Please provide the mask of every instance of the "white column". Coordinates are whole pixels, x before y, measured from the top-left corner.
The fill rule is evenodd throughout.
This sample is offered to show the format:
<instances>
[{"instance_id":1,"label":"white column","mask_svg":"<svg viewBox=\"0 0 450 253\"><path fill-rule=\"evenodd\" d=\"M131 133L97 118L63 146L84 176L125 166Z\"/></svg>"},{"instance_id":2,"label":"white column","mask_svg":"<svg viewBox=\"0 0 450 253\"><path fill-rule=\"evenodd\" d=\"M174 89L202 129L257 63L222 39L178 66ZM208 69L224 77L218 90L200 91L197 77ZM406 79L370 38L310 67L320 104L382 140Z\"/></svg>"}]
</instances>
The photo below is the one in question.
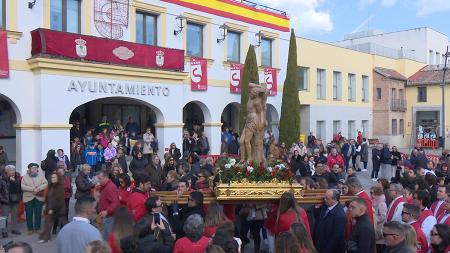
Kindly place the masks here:
<instances>
[{"instance_id":1,"label":"white column","mask_svg":"<svg viewBox=\"0 0 450 253\"><path fill-rule=\"evenodd\" d=\"M157 123L156 125L155 123L156 138L157 138L159 143L159 147L158 156L162 159L163 159L164 153L168 152L168 149L173 141L180 150L182 153L182 133L184 124L182 123Z\"/></svg>"},{"instance_id":2,"label":"white column","mask_svg":"<svg viewBox=\"0 0 450 253\"><path fill-rule=\"evenodd\" d=\"M210 149L210 150L209 154L214 155L218 155L220 154L221 142L221 131L222 123L220 122L206 122L208 123L203 123L204 129L205 134L209 141Z\"/></svg>"},{"instance_id":3,"label":"white column","mask_svg":"<svg viewBox=\"0 0 450 253\"><path fill-rule=\"evenodd\" d=\"M69 157L70 155L70 132L71 124L53 124L49 125L29 124L22 124L18 125L15 125L16 131L16 168L22 175L26 173L28 163L35 163L40 164L45 158L48 150L62 148Z\"/></svg>"}]
</instances>

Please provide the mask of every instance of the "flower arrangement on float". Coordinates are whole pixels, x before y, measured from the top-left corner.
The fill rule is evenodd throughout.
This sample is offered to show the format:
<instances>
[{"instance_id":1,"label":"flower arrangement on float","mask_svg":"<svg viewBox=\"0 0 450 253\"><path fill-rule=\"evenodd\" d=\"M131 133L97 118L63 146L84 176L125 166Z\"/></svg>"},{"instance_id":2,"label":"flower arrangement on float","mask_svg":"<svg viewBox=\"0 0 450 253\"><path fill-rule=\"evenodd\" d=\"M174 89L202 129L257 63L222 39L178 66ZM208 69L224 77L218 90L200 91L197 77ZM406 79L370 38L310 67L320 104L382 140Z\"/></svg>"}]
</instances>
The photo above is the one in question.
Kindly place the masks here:
<instances>
[{"instance_id":1,"label":"flower arrangement on float","mask_svg":"<svg viewBox=\"0 0 450 253\"><path fill-rule=\"evenodd\" d=\"M302 186L294 181L294 175L287 164L281 160L267 161L266 163L254 161L238 161L234 158L222 158L215 163L218 170L218 174L220 178L220 182L216 186L216 196L218 200L258 199L278 199L284 192L289 191L293 193L297 197L303 196L303 190Z\"/></svg>"}]
</instances>

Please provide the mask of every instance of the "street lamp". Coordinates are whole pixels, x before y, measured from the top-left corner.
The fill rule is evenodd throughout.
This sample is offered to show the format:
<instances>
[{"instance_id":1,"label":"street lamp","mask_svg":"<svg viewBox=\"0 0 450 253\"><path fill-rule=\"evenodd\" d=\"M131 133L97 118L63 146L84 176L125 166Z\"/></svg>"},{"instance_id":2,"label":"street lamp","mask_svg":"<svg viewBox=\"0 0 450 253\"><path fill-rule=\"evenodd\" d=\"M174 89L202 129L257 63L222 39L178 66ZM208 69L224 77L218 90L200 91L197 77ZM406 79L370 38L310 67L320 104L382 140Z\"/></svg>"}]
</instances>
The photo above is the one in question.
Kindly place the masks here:
<instances>
[{"instance_id":1,"label":"street lamp","mask_svg":"<svg viewBox=\"0 0 450 253\"><path fill-rule=\"evenodd\" d=\"M441 129L442 145L443 149L445 149L446 145L445 146L446 138L445 119L445 75L447 70L449 70L448 66L447 68L447 63L448 59L450 56L449 48L447 45L447 49L446 51L444 65L443 72L443 76L441 85L442 95L442 105L441 112L442 110L442 115L441 119L442 119L441 125L442 125Z\"/></svg>"}]
</instances>

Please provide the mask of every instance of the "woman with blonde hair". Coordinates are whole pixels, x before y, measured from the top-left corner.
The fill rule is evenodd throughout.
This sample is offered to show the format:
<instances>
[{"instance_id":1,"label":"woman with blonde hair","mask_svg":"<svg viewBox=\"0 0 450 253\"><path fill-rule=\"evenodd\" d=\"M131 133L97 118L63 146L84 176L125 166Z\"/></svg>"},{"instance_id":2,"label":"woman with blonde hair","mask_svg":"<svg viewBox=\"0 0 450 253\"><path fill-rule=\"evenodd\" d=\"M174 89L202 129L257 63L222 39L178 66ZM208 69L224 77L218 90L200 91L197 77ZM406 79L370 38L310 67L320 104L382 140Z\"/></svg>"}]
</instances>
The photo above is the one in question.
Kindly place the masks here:
<instances>
[{"instance_id":1,"label":"woman with blonde hair","mask_svg":"<svg viewBox=\"0 0 450 253\"><path fill-rule=\"evenodd\" d=\"M386 201L384 193L383 188L379 186L373 186L370 190L370 196L372 201L372 205L374 209L376 218L376 224L375 228L376 236L377 242L376 240L376 245L378 252L382 252L385 246L382 229L383 229L384 223L386 222L387 208Z\"/></svg>"},{"instance_id":2,"label":"woman with blonde hair","mask_svg":"<svg viewBox=\"0 0 450 253\"><path fill-rule=\"evenodd\" d=\"M23 193L23 200L25 207L26 218L28 231L28 236L35 232L40 234L41 222L41 216L43 204L45 199L44 194L44 190L47 188L48 184L43 172L39 169L39 165L35 163L31 163L27 166L28 168L27 172L22 179L21 186Z\"/></svg>"},{"instance_id":3,"label":"woman with blonde hair","mask_svg":"<svg viewBox=\"0 0 450 253\"><path fill-rule=\"evenodd\" d=\"M403 228L404 226L405 234L405 241L407 246L411 248L414 252L416 252L418 247L417 235L414 229L411 225L407 224L402 224Z\"/></svg>"},{"instance_id":4,"label":"woman with blonde hair","mask_svg":"<svg viewBox=\"0 0 450 253\"><path fill-rule=\"evenodd\" d=\"M226 216L219 204L217 202L213 202L209 204L208 209L206 213L204 224L205 225L204 232L204 236L211 238L213 237L215 233L218 226L225 223L230 221Z\"/></svg>"}]
</instances>

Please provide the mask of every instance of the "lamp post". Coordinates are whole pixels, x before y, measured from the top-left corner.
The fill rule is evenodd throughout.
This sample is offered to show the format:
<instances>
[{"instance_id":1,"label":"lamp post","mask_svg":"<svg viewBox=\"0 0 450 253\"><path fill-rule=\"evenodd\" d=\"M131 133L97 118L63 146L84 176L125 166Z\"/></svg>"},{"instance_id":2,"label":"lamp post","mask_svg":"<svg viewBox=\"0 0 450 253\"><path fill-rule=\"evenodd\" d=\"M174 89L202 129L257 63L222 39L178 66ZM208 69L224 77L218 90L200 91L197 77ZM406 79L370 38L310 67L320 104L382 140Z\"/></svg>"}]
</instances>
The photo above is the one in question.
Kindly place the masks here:
<instances>
[{"instance_id":1,"label":"lamp post","mask_svg":"<svg viewBox=\"0 0 450 253\"><path fill-rule=\"evenodd\" d=\"M446 146L446 136L445 117L445 75L447 70L449 70L449 68L447 66L447 62L450 55L449 50L448 52L449 47L447 45L447 48L445 56L443 72L443 77L441 85L442 95L442 105L441 112L442 110L441 125L441 130L442 146L444 150Z\"/></svg>"}]
</instances>

